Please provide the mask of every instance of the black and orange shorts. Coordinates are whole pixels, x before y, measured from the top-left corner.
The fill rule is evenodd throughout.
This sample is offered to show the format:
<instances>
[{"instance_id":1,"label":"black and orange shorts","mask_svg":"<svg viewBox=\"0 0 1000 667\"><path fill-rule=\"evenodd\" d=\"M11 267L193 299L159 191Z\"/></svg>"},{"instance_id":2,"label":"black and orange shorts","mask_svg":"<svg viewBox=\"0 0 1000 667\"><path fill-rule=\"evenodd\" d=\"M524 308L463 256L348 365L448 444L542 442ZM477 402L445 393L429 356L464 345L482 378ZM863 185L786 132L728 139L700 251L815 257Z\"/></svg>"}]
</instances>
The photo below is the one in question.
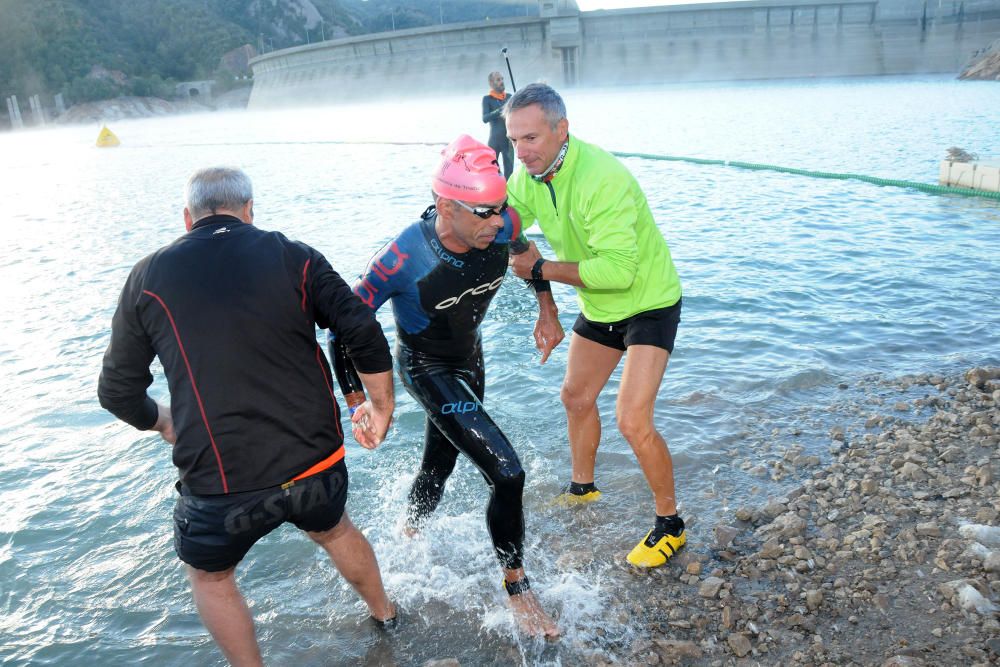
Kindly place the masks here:
<instances>
[{"instance_id":1,"label":"black and orange shorts","mask_svg":"<svg viewBox=\"0 0 1000 667\"><path fill-rule=\"evenodd\" d=\"M342 460L330 468L294 483L286 488L279 486L261 490L210 496L190 495L184 487L179 485L180 495L174 508L174 546L179 559L200 570L212 572L227 570L240 562L255 543L283 523L290 522L303 531L320 532L332 529L340 522L344 512L348 486L347 464Z\"/></svg>"}]
</instances>

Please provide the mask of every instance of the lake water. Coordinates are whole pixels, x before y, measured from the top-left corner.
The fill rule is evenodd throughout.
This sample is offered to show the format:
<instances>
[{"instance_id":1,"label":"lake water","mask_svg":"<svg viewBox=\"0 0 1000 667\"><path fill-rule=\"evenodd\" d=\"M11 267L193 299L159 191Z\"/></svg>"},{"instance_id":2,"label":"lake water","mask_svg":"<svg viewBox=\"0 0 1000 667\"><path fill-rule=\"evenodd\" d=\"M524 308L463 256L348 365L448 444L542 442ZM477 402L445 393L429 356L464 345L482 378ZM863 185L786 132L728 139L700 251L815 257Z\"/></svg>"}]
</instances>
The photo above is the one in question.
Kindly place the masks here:
<instances>
[{"instance_id":1,"label":"lake water","mask_svg":"<svg viewBox=\"0 0 1000 667\"><path fill-rule=\"evenodd\" d=\"M182 186L194 168L221 163L242 166L254 180L257 224L314 245L348 278L360 272L371 253L420 214L429 201L429 176L441 145L463 132L485 139L477 90L466 97L296 111L215 114L113 123L123 145L111 151L93 148L99 127L72 127L0 135L0 290L0 444L0 661L5 664L222 665L222 658L200 623L170 538L174 472L167 444L116 421L96 404L96 382L118 291L134 262L182 233ZM730 168L628 159L670 245L684 285L683 323L658 402L657 425L670 442L683 515L690 520L689 549L711 555L712 527L742 505L762 504L795 481L764 476L790 447L826 457L831 426L852 428L901 394L882 381L918 372L944 374L1000 361L1000 202ZM507 280L483 326L488 381L486 407L519 450L526 468L527 568L544 604L559 617L565 638L552 647L516 638L484 524L485 485L469 462L460 463L436 514L420 538L409 542L398 534L407 490L420 460L424 416L400 386L395 427L375 453L349 443L350 515L373 542L390 594L403 608L405 626L389 640L372 630L361 605L313 544L288 525L260 542L241 566L239 579L255 617L268 664L421 664L431 658L456 657L464 664L576 664L590 655L617 656L646 631L631 622L631 609L653 594L661 575L637 577L623 565L623 556L650 526L653 505L634 458L613 424L617 373L600 400L605 428L597 479L606 496L595 506L571 513L550 504L570 471L564 418L558 395L568 347L566 343L541 367L530 337L536 308L518 280ZM1000 85L932 77L687 85L566 92L572 132L607 149L737 160L936 182L939 161L953 144L988 157L1000 156ZM567 331L577 312L572 290L556 285L555 296ZM151 393L167 397L160 374ZM380 317L392 339L387 308Z\"/></svg>"}]
</instances>

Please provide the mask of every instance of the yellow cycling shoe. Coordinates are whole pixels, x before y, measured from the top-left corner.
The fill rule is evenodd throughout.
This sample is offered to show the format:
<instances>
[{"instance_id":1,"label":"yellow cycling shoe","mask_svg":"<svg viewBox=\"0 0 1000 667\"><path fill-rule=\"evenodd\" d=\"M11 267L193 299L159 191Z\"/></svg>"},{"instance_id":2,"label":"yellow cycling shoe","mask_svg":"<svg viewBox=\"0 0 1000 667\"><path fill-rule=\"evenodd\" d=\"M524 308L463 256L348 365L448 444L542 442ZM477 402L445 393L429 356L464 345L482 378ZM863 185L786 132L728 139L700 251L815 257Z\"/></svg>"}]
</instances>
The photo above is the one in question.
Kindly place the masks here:
<instances>
[{"instance_id":1,"label":"yellow cycling shoe","mask_svg":"<svg viewBox=\"0 0 1000 667\"><path fill-rule=\"evenodd\" d=\"M661 566L679 550L686 542L686 531L682 530L679 535L675 536L668 533L658 531L654 527L641 542L634 547L627 557L628 562L637 567L646 568L653 568Z\"/></svg>"},{"instance_id":2,"label":"yellow cycling shoe","mask_svg":"<svg viewBox=\"0 0 1000 667\"><path fill-rule=\"evenodd\" d=\"M591 483L581 493L579 489L574 489L572 484L567 486L555 499L555 504L563 506L579 506L588 504L597 501L602 495L600 491Z\"/></svg>"}]
</instances>

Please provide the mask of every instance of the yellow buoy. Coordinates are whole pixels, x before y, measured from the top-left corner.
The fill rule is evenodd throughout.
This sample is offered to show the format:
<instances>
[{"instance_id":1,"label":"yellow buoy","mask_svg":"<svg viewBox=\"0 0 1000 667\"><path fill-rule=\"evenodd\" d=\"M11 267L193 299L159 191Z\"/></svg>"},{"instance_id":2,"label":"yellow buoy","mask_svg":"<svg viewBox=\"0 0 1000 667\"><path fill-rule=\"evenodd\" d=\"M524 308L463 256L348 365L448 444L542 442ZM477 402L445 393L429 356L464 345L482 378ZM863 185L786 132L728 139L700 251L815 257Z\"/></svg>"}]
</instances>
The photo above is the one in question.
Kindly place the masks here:
<instances>
[{"instance_id":1,"label":"yellow buoy","mask_svg":"<svg viewBox=\"0 0 1000 667\"><path fill-rule=\"evenodd\" d=\"M100 132L96 142L96 147L116 147L120 145L120 141L116 135L109 129L105 126L102 126L102 130Z\"/></svg>"}]
</instances>

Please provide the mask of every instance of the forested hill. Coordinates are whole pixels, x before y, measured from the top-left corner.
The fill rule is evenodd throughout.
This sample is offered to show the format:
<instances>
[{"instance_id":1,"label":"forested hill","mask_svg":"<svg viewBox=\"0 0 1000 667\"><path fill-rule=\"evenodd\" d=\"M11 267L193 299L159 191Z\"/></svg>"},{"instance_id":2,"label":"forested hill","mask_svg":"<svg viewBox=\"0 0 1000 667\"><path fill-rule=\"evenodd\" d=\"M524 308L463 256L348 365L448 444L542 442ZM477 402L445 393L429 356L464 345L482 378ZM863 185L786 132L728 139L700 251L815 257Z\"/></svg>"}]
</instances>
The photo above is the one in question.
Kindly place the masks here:
<instances>
[{"instance_id":1,"label":"forested hill","mask_svg":"<svg viewBox=\"0 0 1000 667\"><path fill-rule=\"evenodd\" d=\"M448 23L538 14L536 0L0 0L0 97L64 94L68 103L110 98L121 94L170 96L174 82L207 78L231 79L232 72L220 70L220 56L246 44L256 51L267 51L352 35Z\"/></svg>"}]
</instances>

